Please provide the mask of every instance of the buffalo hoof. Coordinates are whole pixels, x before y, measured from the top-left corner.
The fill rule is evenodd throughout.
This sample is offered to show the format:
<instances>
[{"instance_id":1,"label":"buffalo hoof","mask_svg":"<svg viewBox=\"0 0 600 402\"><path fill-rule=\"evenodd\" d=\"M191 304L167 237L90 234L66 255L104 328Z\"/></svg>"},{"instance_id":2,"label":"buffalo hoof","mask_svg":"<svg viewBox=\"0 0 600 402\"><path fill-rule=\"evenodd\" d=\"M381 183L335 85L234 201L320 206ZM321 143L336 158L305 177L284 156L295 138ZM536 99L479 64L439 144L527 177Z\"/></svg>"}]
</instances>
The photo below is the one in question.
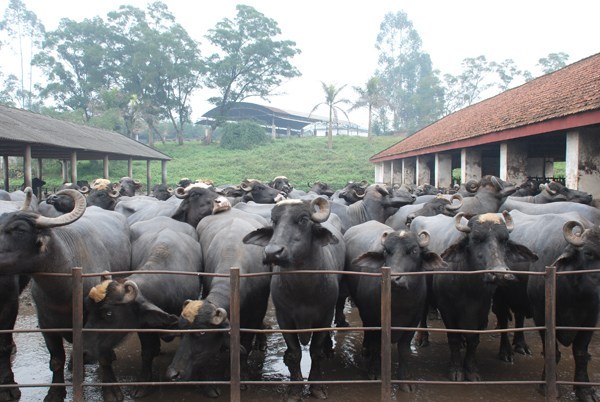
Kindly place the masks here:
<instances>
[{"instance_id":1,"label":"buffalo hoof","mask_svg":"<svg viewBox=\"0 0 600 402\"><path fill-rule=\"evenodd\" d=\"M518 343L514 344L514 352L518 353L522 355L532 355L532 352L528 346L527 343L523 342L524 343Z\"/></svg>"},{"instance_id":2,"label":"buffalo hoof","mask_svg":"<svg viewBox=\"0 0 600 402\"><path fill-rule=\"evenodd\" d=\"M124 400L124 396L119 386L110 386L108 387L104 387L103 390L103 397L105 402L120 402Z\"/></svg>"},{"instance_id":3,"label":"buffalo hoof","mask_svg":"<svg viewBox=\"0 0 600 402\"><path fill-rule=\"evenodd\" d=\"M326 389L324 385L311 385L310 388L310 392L311 396L317 399L327 399L327 393Z\"/></svg>"},{"instance_id":4,"label":"buffalo hoof","mask_svg":"<svg viewBox=\"0 0 600 402\"><path fill-rule=\"evenodd\" d=\"M213 398L217 398L221 395L221 391L219 387L214 386L210 385L203 385L202 388L203 393L206 397Z\"/></svg>"},{"instance_id":5,"label":"buffalo hoof","mask_svg":"<svg viewBox=\"0 0 600 402\"><path fill-rule=\"evenodd\" d=\"M0 389L0 402L4 402L15 401L19 400L21 396L21 393L18 387L13 387L9 388L6 388Z\"/></svg>"},{"instance_id":6,"label":"buffalo hoof","mask_svg":"<svg viewBox=\"0 0 600 402\"><path fill-rule=\"evenodd\" d=\"M348 322L345 320L340 320L335 322L336 327L341 328L345 328L350 326Z\"/></svg>"},{"instance_id":7,"label":"buffalo hoof","mask_svg":"<svg viewBox=\"0 0 600 402\"><path fill-rule=\"evenodd\" d=\"M257 334L254 340L253 349L258 350L262 352L266 351L268 346L267 342L267 338L266 334Z\"/></svg>"},{"instance_id":8,"label":"buffalo hoof","mask_svg":"<svg viewBox=\"0 0 600 402\"><path fill-rule=\"evenodd\" d=\"M144 397L158 390L158 388L157 387L143 386L137 386L139 387L135 387L132 393L132 395L135 399Z\"/></svg>"},{"instance_id":9,"label":"buffalo hoof","mask_svg":"<svg viewBox=\"0 0 600 402\"><path fill-rule=\"evenodd\" d=\"M403 383L399 385L399 389L403 392L409 393L413 393L417 391L417 384L409 383Z\"/></svg>"},{"instance_id":10,"label":"buffalo hoof","mask_svg":"<svg viewBox=\"0 0 600 402\"><path fill-rule=\"evenodd\" d=\"M464 373L462 369L460 368L451 368L450 370L449 379L452 381L464 381Z\"/></svg>"},{"instance_id":11,"label":"buffalo hoof","mask_svg":"<svg viewBox=\"0 0 600 402\"><path fill-rule=\"evenodd\" d=\"M575 389L575 393L578 400L582 402L600 402L600 395L591 387L579 387Z\"/></svg>"},{"instance_id":12,"label":"buffalo hoof","mask_svg":"<svg viewBox=\"0 0 600 402\"><path fill-rule=\"evenodd\" d=\"M499 359L502 361L509 363L513 363L513 354L511 349L511 351L507 350L501 350L499 353Z\"/></svg>"},{"instance_id":13,"label":"buffalo hoof","mask_svg":"<svg viewBox=\"0 0 600 402\"><path fill-rule=\"evenodd\" d=\"M66 397L66 391L64 388L58 387L51 387L48 393L44 399L44 402L63 402Z\"/></svg>"},{"instance_id":14,"label":"buffalo hoof","mask_svg":"<svg viewBox=\"0 0 600 402\"><path fill-rule=\"evenodd\" d=\"M287 396L287 402L300 402L302 399L302 391L303 387L300 385L293 385L288 389Z\"/></svg>"},{"instance_id":15,"label":"buffalo hoof","mask_svg":"<svg viewBox=\"0 0 600 402\"><path fill-rule=\"evenodd\" d=\"M419 332L415 335L414 340L414 344L419 347L428 347L430 344L429 340L429 336L427 332Z\"/></svg>"}]
</instances>

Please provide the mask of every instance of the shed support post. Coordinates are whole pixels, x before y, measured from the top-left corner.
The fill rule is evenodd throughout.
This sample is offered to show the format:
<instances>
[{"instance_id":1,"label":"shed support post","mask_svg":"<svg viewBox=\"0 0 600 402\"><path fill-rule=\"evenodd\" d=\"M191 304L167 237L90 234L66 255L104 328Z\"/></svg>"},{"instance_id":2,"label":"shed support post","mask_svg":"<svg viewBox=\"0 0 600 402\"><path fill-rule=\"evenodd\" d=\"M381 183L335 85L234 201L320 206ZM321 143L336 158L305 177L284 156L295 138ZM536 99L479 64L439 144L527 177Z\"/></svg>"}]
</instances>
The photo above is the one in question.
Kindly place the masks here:
<instances>
[{"instance_id":1,"label":"shed support post","mask_svg":"<svg viewBox=\"0 0 600 402\"><path fill-rule=\"evenodd\" d=\"M74 150L71 154L71 182L76 184L77 180L77 154Z\"/></svg>"},{"instance_id":2,"label":"shed support post","mask_svg":"<svg viewBox=\"0 0 600 402\"><path fill-rule=\"evenodd\" d=\"M40 158L38 158L37 161L37 176L41 181L43 178L43 160Z\"/></svg>"},{"instance_id":3,"label":"shed support post","mask_svg":"<svg viewBox=\"0 0 600 402\"><path fill-rule=\"evenodd\" d=\"M64 160L61 160L61 170L63 184L64 183L68 182L68 162L66 159L62 159Z\"/></svg>"},{"instance_id":4,"label":"shed support post","mask_svg":"<svg viewBox=\"0 0 600 402\"><path fill-rule=\"evenodd\" d=\"M434 185L439 189L443 188L448 189L452 188L452 156L448 154L436 153L434 163L434 173L435 181Z\"/></svg>"},{"instance_id":5,"label":"shed support post","mask_svg":"<svg viewBox=\"0 0 600 402\"><path fill-rule=\"evenodd\" d=\"M31 187L32 185L32 178L31 155L31 145L26 145L25 149L24 158L24 183L25 187Z\"/></svg>"},{"instance_id":6,"label":"shed support post","mask_svg":"<svg viewBox=\"0 0 600 402\"><path fill-rule=\"evenodd\" d=\"M403 159L403 179L405 184L416 184L416 158L412 157L414 158L409 158Z\"/></svg>"},{"instance_id":7,"label":"shed support post","mask_svg":"<svg viewBox=\"0 0 600 402\"><path fill-rule=\"evenodd\" d=\"M103 165L103 178L105 179L109 179L109 162L108 155L106 155L104 156Z\"/></svg>"},{"instance_id":8,"label":"shed support post","mask_svg":"<svg viewBox=\"0 0 600 402\"><path fill-rule=\"evenodd\" d=\"M150 195L151 183L151 160L147 160L147 195Z\"/></svg>"},{"instance_id":9,"label":"shed support post","mask_svg":"<svg viewBox=\"0 0 600 402\"><path fill-rule=\"evenodd\" d=\"M476 149L468 148L463 148L461 151L461 182L465 183L469 180L473 179L476 180L480 180L482 176L481 159L481 151Z\"/></svg>"},{"instance_id":10,"label":"shed support post","mask_svg":"<svg viewBox=\"0 0 600 402\"><path fill-rule=\"evenodd\" d=\"M275 124L274 119L273 117L272 122L271 133L272 139L276 139L276 128Z\"/></svg>"},{"instance_id":11,"label":"shed support post","mask_svg":"<svg viewBox=\"0 0 600 402\"><path fill-rule=\"evenodd\" d=\"M600 198L600 143L597 131L587 130L583 130L568 132L566 135L566 165L565 169L566 183L566 187L591 193L595 199Z\"/></svg>"},{"instance_id":12,"label":"shed support post","mask_svg":"<svg viewBox=\"0 0 600 402\"><path fill-rule=\"evenodd\" d=\"M511 141L513 142L502 142L500 145L500 179L518 184L519 184L525 181L528 175L528 159L527 148L521 143Z\"/></svg>"},{"instance_id":13,"label":"shed support post","mask_svg":"<svg viewBox=\"0 0 600 402\"><path fill-rule=\"evenodd\" d=\"M3 165L4 185L4 189L5 191L9 191L9 159L8 155L3 155Z\"/></svg>"},{"instance_id":14,"label":"shed support post","mask_svg":"<svg viewBox=\"0 0 600 402\"><path fill-rule=\"evenodd\" d=\"M166 185L167 183L167 162L166 160L162 160L161 163L161 183L162 185Z\"/></svg>"},{"instance_id":15,"label":"shed support post","mask_svg":"<svg viewBox=\"0 0 600 402\"><path fill-rule=\"evenodd\" d=\"M133 161L131 157L128 160L128 177L134 178L133 177L133 167L132 163Z\"/></svg>"}]
</instances>

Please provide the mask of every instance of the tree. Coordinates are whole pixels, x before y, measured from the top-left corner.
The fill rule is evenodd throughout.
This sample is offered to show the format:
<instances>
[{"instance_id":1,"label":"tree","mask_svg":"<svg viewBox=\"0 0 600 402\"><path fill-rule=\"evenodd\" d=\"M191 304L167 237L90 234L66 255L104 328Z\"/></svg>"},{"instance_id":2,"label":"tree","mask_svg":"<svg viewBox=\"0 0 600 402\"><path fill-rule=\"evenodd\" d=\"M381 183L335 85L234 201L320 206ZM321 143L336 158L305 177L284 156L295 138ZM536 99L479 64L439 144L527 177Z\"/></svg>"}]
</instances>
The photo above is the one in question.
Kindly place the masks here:
<instances>
[{"instance_id":1,"label":"tree","mask_svg":"<svg viewBox=\"0 0 600 402\"><path fill-rule=\"evenodd\" d=\"M9 4L5 11L3 18L0 22L0 31L5 31L11 39L16 39L18 46L18 50L20 62L20 91L17 97L22 108L31 109L32 104L33 77L31 60L33 59L34 48L38 47L43 37L45 29L42 23L38 19L35 13L27 9L22 0L10 0ZM28 89L25 88L25 66L26 62L29 66L29 70ZM26 55L25 48L28 44L29 50Z\"/></svg>"},{"instance_id":2,"label":"tree","mask_svg":"<svg viewBox=\"0 0 600 402\"><path fill-rule=\"evenodd\" d=\"M366 107L368 108L368 141L369 145L372 145L372 121L373 109L377 109L382 107L387 104L385 97L383 96L379 77L374 76L369 79L364 87L353 87L359 96L358 100L353 105L350 110Z\"/></svg>"},{"instance_id":3,"label":"tree","mask_svg":"<svg viewBox=\"0 0 600 402\"><path fill-rule=\"evenodd\" d=\"M568 62L569 56L567 53L561 52L556 53L550 53L545 57L539 58L537 66L541 68L543 74L548 74L564 67L565 67L567 62Z\"/></svg>"},{"instance_id":4,"label":"tree","mask_svg":"<svg viewBox=\"0 0 600 402\"><path fill-rule=\"evenodd\" d=\"M47 33L43 45L44 51L37 53L32 62L46 73L46 84L40 87L40 97L45 98L50 97L54 99L59 110L68 111L76 111L81 113L83 122L88 123L93 116L93 103L100 101L101 90L109 88L116 83L111 66L107 64L108 39L110 32L101 18L85 19L80 23L66 18L61 20L57 29Z\"/></svg>"},{"instance_id":5,"label":"tree","mask_svg":"<svg viewBox=\"0 0 600 402\"><path fill-rule=\"evenodd\" d=\"M218 91L218 96L211 97L209 101L219 109L218 116L212 126L213 130L224 122L228 111L236 103L253 96L259 97L265 100L284 80L300 76L299 72L291 63L291 59L300 52L293 41L276 39L281 33L276 21L266 17L252 7L244 5L236 5L237 14L234 20L226 18L217 23L215 27L209 30L206 39L218 50L206 60L206 75L204 81L206 87ZM212 141L208 135L207 142Z\"/></svg>"},{"instance_id":6,"label":"tree","mask_svg":"<svg viewBox=\"0 0 600 402\"><path fill-rule=\"evenodd\" d=\"M113 33L108 57L118 78L120 88L125 92L127 101L123 106L128 114L131 108L130 101L134 95L138 101L136 107L149 128L149 142L153 143L153 133L164 139L157 128L157 120L168 119L175 129L179 144L183 144L183 126L190 121L191 110L190 103L191 94L200 87L200 76L204 68L197 43L192 39L181 25L177 23L165 4L161 2L154 2L148 6L146 11L130 6L121 6L118 11L108 13L108 26Z\"/></svg>"},{"instance_id":7,"label":"tree","mask_svg":"<svg viewBox=\"0 0 600 402\"><path fill-rule=\"evenodd\" d=\"M421 40L419 34L414 28L406 13L400 11L394 14L386 13L376 40L376 47L379 52L378 70L385 96L388 100L393 117L393 128L397 130L401 129L413 132L437 119L441 115L443 103L442 91L438 80L435 75L429 55L421 51ZM425 111L425 116L420 114Z\"/></svg>"},{"instance_id":8,"label":"tree","mask_svg":"<svg viewBox=\"0 0 600 402\"><path fill-rule=\"evenodd\" d=\"M338 106L339 104L350 103L350 101L346 99L339 99L338 97L340 93L346 86L345 84L338 88L335 84L326 84L322 82L322 87L325 94L325 102L322 102L314 106L309 115L309 116L321 106L323 105L327 106L329 110L328 131L328 149L332 149L332 136L333 122L339 122L338 115L338 111L340 111L345 115L347 120L349 121L349 119L346 112Z\"/></svg>"}]
</instances>

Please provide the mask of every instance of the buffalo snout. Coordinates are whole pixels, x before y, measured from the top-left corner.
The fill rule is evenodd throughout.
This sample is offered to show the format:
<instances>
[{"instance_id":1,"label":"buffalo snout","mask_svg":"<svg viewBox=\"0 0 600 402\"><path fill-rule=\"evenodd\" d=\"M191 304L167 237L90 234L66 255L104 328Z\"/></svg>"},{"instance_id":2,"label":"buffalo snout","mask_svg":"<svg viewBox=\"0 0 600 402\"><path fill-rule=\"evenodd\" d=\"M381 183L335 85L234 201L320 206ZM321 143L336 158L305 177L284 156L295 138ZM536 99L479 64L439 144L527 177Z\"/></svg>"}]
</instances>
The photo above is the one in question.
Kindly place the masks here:
<instances>
[{"instance_id":1,"label":"buffalo snout","mask_svg":"<svg viewBox=\"0 0 600 402\"><path fill-rule=\"evenodd\" d=\"M272 244L268 244L266 247L265 245L263 262L266 264L279 262L283 258L285 251L285 247L280 245Z\"/></svg>"}]
</instances>

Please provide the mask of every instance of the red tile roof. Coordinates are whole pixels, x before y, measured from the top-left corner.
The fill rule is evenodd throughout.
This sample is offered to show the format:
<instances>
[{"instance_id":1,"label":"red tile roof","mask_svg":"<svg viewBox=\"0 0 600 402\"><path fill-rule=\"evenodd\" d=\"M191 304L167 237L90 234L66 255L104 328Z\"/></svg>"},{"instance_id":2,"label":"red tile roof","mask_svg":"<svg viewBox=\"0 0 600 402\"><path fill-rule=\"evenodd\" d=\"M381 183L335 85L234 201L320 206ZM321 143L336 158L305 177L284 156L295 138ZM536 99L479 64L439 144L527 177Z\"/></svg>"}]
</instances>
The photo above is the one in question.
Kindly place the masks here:
<instances>
[{"instance_id":1,"label":"red tile roof","mask_svg":"<svg viewBox=\"0 0 600 402\"><path fill-rule=\"evenodd\" d=\"M448 115L419 131L406 139L371 157L369 161L373 163L499 141L547 132L600 123L600 52L554 72L535 79L517 87Z\"/></svg>"}]
</instances>

